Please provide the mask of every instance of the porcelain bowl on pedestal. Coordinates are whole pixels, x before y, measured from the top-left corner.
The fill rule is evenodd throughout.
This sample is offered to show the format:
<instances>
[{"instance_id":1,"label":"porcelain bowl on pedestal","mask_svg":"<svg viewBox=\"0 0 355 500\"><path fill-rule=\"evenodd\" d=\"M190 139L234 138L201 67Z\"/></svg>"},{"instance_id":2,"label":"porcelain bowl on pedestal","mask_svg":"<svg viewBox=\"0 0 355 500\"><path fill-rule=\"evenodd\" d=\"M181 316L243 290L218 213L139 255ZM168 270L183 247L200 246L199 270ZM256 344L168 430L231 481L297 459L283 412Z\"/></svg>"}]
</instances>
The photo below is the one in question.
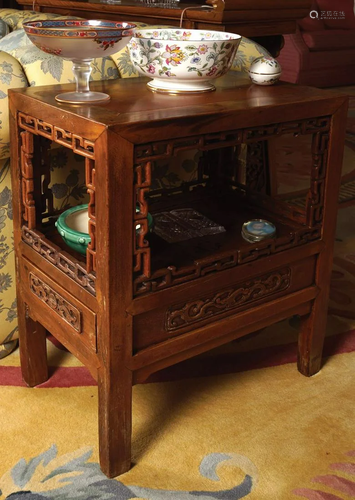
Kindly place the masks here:
<instances>
[{"instance_id":1,"label":"porcelain bowl on pedestal","mask_svg":"<svg viewBox=\"0 0 355 500\"><path fill-rule=\"evenodd\" d=\"M126 45L134 33L134 24L123 22L96 20L46 20L32 21L23 23L24 29L31 42L41 50L47 53L57 55L66 59L72 60L76 59L81 60L90 59L107 56L119 51Z\"/></svg>"},{"instance_id":2,"label":"porcelain bowl on pedestal","mask_svg":"<svg viewBox=\"0 0 355 500\"><path fill-rule=\"evenodd\" d=\"M130 57L135 67L140 73L153 79L147 84L150 91L163 92L174 94L183 93L196 93L212 91L216 89L211 81L222 76L230 69L242 37L236 34L204 30L192 30L172 28L173 29L147 29L137 30L129 43Z\"/></svg>"},{"instance_id":3,"label":"porcelain bowl on pedestal","mask_svg":"<svg viewBox=\"0 0 355 500\"><path fill-rule=\"evenodd\" d=\"M110 97L107 93L90 91L89 84L91 69L90 63L93 59L108 56L123 49L129 41L134 33L135 25L131 23L102 20L82 20L69 19L65 20L43 20L31 21L23 23L23 27L28 37L36 47L44 52L58 56L73 61L73 72L76 83L76 91L59 94L54 98L60 102L75 104L79 104L108 101Z\"/></svg>"}]
</instances>

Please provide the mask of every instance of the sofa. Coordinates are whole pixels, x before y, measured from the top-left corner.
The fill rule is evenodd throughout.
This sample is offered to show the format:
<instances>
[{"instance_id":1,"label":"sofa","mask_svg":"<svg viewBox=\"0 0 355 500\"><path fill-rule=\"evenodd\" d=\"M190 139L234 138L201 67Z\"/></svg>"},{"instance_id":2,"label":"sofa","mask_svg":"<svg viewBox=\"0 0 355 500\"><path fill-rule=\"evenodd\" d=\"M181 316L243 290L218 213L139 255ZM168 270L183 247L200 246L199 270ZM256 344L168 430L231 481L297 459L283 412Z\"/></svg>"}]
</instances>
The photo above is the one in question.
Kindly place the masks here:
<instances>
[{"instance_id":1,"label":"sofa","mask_svg":"<svg viewBox=\"0 0 355 500\"><path fill-rule=\"evenodd\" d=\"M355 84L355 16L354 12L355 6L354 0L314 0L309 16L299 21L296 33L284 36L284 45L278 58L283 71L281 80L288 82L319 87L328 87L350 85Z\"/></svg>"},{"instance_id":2,"label":"sofa","mask_svg":"<svg viewBox=\"0 0 355 500\"><path fill-rule=\"evenodd\" d=\"M0 20L3 36L0 40L0 244L0 359L9 354L17 345L17 312L16 307L14 253L13 254L12 199L10 175L8 108L8 90L12 88L73 82L72 63L55 56L44 53L31 44L22 27L22 23L29 20L63 18L56 14L41 13L11 9L0 9ZM84 202L87 194L84 180L79 173L84 170L77 167L82 158L74 155L68 149L55 146L50 152L50 162L53 180L51 186L56 207L64 209ZM93 69L91 78L95 80L105 80L138 76L130 60L128 47L110 57L94 60L92 64ZM269 54L264 48L248 39L243 38L232 67L234 71L247 72L252 61L257 57ZM176 175L168 171L166 165L159 165L158 180L166 186L176 183ZM192 174L187 160L184 164L186 176ZM147 26L137 22L138 27ZM183 168L181 176L185 175Z\"/></svg>"}]
</instances>

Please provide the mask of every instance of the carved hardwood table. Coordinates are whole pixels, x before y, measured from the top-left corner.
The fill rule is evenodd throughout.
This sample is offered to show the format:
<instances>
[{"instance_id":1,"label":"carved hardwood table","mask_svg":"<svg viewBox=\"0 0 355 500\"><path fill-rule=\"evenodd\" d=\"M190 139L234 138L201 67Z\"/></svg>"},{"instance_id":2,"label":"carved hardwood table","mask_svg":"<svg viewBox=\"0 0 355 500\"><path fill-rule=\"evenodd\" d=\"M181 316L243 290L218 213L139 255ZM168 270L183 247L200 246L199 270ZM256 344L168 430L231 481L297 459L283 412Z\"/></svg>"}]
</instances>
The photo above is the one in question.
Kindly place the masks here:
<instances>
[{"instance_id":1,"label":"carved hardwood table","mask_svg":"<svg viewBox=\"0 0 355 500\"><path fill-rule=\"evenodd\" d=\"M59 87L35 87L10 91L10 108L14 214L21 365L24 380L30 387L44 382L48 377L45 343L46 331L50 332L87 366L98 382L100 459L102 470L111 477L128 471L131 461L131 409L132 385L144 381L151 373L296 314L301 315L298 366L301 373L309 377L320 369L325 326L348 98L334 92L284 84L267 87L256 87L240 80L238 74L228 74L213 93L191 96L170 96L150 93L142 80L134 79L111 82L91 82L93 87L110 94L112 100L106 104L87 106L62 105L54 100ZM89 207L88 231L92 238L85 257L75 253L58 237L54 223L60 212L54 209L47 152L50 143L58 143L84 158ZM309 190L303 205L295 205L272 193L273 167L267 163L266 146L268 140L285 134L309 138L312 152L309 168ZM158 220L162 213L191 208L224 228L224 232L175 241L156 230L148 231L148 211ZM165 186L154 176L158 165L191 154L198 159L195 174L181 185ZM240 236L243 221L260 217L272 221L277 229L276 237L257 243L249 243ZM246 168L242 172L239 154L247 149Z\"/></svg>"}]
</instances>

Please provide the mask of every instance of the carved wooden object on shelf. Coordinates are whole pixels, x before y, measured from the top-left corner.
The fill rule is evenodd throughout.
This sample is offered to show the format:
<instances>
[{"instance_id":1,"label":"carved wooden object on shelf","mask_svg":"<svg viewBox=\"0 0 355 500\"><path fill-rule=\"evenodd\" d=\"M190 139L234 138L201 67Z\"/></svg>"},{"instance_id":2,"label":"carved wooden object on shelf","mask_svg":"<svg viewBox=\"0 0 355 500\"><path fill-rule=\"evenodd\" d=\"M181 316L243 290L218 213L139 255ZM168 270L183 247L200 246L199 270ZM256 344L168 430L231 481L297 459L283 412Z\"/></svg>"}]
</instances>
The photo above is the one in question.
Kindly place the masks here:
<instances>
[{"instance_id":1,"label":"carved wooden object on shelf","mask_svg":"<svg viewBox=\"0 0 355 500\"><path fill-rule=\"evenodd\" d=\"M219 80L216 92L183 97L177 106L180 97L154 94L147 91L145 79L124 79L114 82L91 82L98 91L104 90L112 96L109 104L74 107L57 103L52 87L10 90L11 147L21 366L24 379L30 387L41 383L48 377L45 347L46 329L86 365L98 383L100 464L107 476L115 476L129 470L131 457L132 385L145 380L156 371L297 314L302 317L299 339L298 367L302 374L309 376L317 372L321 365L346 120L347 98L337 92L283 84L256 89L234 72ZM92 240L84 256L67 247L56 230L55 221L61 212L54 207L51 189L51 172L48 165L48 147L53 141L83 157L89 208L88 232ZM312 144L312 160L309 166L309 187L304 204L292 204L271 190L277 171L267 157L267 140L290 133L296 136L308 137ZM221 230L200 237L164 239L158 229L150 228L149 217L164 213L181 214L181 225L191 213L190 228L200 218ZM268 219L276 226L276 236L257 243L248 243L241 235L242 223L253 218ZM194 166L187 180L164 185L159 174L162 161L178 179L186 157ZM247 150L245 162L241 162L240 153Z\"/></svg>"}]
</instances>

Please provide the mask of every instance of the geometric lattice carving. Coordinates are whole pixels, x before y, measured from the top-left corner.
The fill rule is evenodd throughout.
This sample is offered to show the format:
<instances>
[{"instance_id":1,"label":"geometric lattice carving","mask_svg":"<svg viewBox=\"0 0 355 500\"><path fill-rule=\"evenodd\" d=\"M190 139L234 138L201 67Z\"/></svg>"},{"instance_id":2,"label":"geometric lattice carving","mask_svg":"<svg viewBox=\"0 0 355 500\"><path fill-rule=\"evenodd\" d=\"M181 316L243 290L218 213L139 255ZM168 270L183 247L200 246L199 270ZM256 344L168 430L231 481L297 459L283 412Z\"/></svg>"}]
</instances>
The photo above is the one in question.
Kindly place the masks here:
<instances>
[{"instance_id":1,"label":"geometric lattice carving","mask_svg":"<svg viewBox=\"0 0 355 500\"><path fill-rule=\"evenodd\" d=\"M54 125L48 123L44 121L25 114L20 112L18 115L18 123L19 127L28 131L35 135L39 135L73 150L74 153L93 159L95 158L94 149L94 143L76 134L74 134Z\"/></svg>"},{"instance_id":2,"label":"geometric lattice carving","mask_svg":"<svg viewBox=\"0 0 355 500\"><path fill-rule=\"evenodd\" d=\"M20 133L21 139L21 181L22 201L23 211L22 216L30 229L34 229L36 226L36 209L34 195L35 188L33 166L33 153L34 149L33 140L33 135L24 131Z\"/></svg>"},{"instance_id":3,"label":"geometric lattice carving","mask_svg":"<svg viewBox=\"0 0 355 500\"><path fill-rule=\"evenodd\" d=\"M95 156L94 143L78 135L34 117L21 112L18 115L18 126L25 130L20 133L22 139L21 152L21 176L23 215L23 219L26 223L23 228L22 239L39 253L88 290L95 295L95 283L96 277L93 273L96 269L96 244L95 231L96 227L95 208ZM90 199L88 209L89 219L88 228L91 239L87 252L87 270L78 262L73 262L60 252L57 247L37 233L31 230L36 229L36 209L42 218L53 214L53 197L50 188L50 176L48 156L44 147L44 140L55 142L73 150L77 154L85 157L86 175L87 186ZM39 154L35 157L40 157L41 163L36 164L35 173L33 168L34 146L34 135L43 138Z\"/></svg>"},{"instance_id":4,"label":"geometric lattice carving","mask_svg":"<svg viewBox=\"0 0 355 500\"><path fill-rule=\"evenodd\" d=\"M326 170L329 136L328 132L320 132L313 135L312 146L312 157L313 163L311 173L311 184L308 193L306 203L307 224L311 226L319 225L322 223L323 215Z\"/></svg>"},{"instance_id":5,"label":"geometric lattice carving","mask_svg":"<svg viewBox=\"0 0 355 500\"><path fill-rule=\"evenodd\" d=\"M218 272L233 268L282 251L317 240L321 235L321 227L316 227L312 228L304 227L280 238L270 239L258 243L257 247L254 245L246 246L243 250L238 249L198 260L191 265L179 269L172 265L167 268L161 269L152 273L150 278L143 276L138 276L134 281L134 293L136 296L161 290L176 285L190 281Z\"/></svg>"},{"instance_id":6,"label":"geometric lattice carving","mask_svg":"<svg viewBox=\"0 0 355 500\"><path fill-rule=\"evenodd\" d=\"M246 173L246 186L248 190L256 191L265 193L266 191L268 178L267 175L268 172L267 159L265 152L265 141L258 141L249 144L247 148Z\"/></svg>"},{"instance_id":7,"label":"geometric lattice carving","mask_svg":"<svg viewBox=\"0 0 355 500\"><path fill-rule=\"evenodd\" d=\"M197 149L203 152L218 149L225 151L220 158L212 156L213 161L207 162L208 168L204 170L207 178L213 175L213 168L218 171L219 178L226 185L239 187L236 174L230 166L236 163L232 153L242 144L247 144L250 152L254 151L255 163L251 162L251 170L246 172L246 193L245 200L263 211L281 214L284 218L295 222L296 226L288 233L259 243L246 246L201 259L197 259L189 265L178 268L171 263L168 267L151 271L149 246L144 236L147 232L147 224L143 215L136 216L135 224L139 217L143 222L141 236L135 237L134 254L135 258L134 267L135 274L133 291L135 296L156 291L197 279L208 274L218 272L319 239L321 235L326 171L328 138L330 127L330 116L299 121L274 124L259 127L180 138L135 146L135 163L136 179L141 178L140 182L136 182L136 200L140 203L145 214L148 209L145 199L150 182L142 182L142 172L151 168L150 162L171 157L182 151ZM283 200L267 196L269 179L264 148L268 138L290 133L296 135L313 134L313 161L311 171L311 183L305 211ZM168 195L178 193L177 188L162 193ZM208 184L208 180L204 179L203 183ZM228 158L228 147L231 153ZM155 196L161 194L154 191ZM249 161L246 168L250 167Z\"/></svg>"},{"instance_id":8,"label":"geometric lattice carving","mask_svg":"<svg viewBox=\"0 0 355 500\"><path fill-rule=\"evenodd\" d=\"M243 135L245 144L246 143L263 140L284 134L288 134L292 133L296 135L302 134L303 135L321 132L328 131L330 127L330 117L321 117L306 120L267 125L262 127L253 127L244 131Z\"/></svg>"},{"instance_id":9,"label":"geometric lattice carving","mask_svg":"<svg viewBox=\"0 0 355 500\"><path fill-rule=\"evenodd\" d=\"M50 162L49 151L51 143L48 139L41 137L40 140L41 174L41 203L42 217L46 217L52 215L54 210L53 201L53 195L52 191L49 186L50 186L51 181Z\"/></svg>"},{"instance_id":10,"label":"geometric lattice carving","mask_svg":"<svg viewBox=\"0 0 355 500\"><path fill-rule=\"evenodd\" d=\"M134 195L135 202L134 206L140 209L134 211L133 241L134 257L133 272L141 272L145 277L150 278L150 250L148 241L145 238L149 230L148 223L148 204L146 198L146 193L148 192L151 185L151 162L145 162L144 164L136 166L134 171L135 175L134 188Z\"/></svg>"},{"instance_id":11,"label":"geometric lattice carving","mask_svg":"<svg viewBox=\"0 0 355 500\"><path fill-rule=\"evenodd\" d=\"M93 295L97 294L96 293L95 287L96 277L93 273L87 273L86 268L74 258L69 258L61 252L61 249L46 239L39 233L28 229L25 225L22 228L22 240L31 247L44 258L63 272L72 279L79 284Z\"/></svg>"},{"instance_id":12,"label":"geometric lattice carving","mask_svg":"<svg viewBox=\"0 0 355 500\"><path fill-rule=\"evenodd\" d=\"M79 310L65 299L58 293L40 279L34 273L30 272L29 276L30 280L30 291L37 296L40 300L46 304L79 333L81 333L81 314Z\"/></svg>"},{"instance_id":13,"label":"geometric lattice carving","mask_svg":"<svg viewBox=\"0 0 355 500\"><path fill-rule=\"evenodd\" d=\"M95 163L92 159L86 158L85 161L85 171L87 191L89 195L88 212L88 230L91 240L88 245L87 250L87 272L96 271L96 220L95 197Z\"/></svg>"},{"instance_id":14,"label":"geometric lattice carving","mask_svg":"<svg viewBox=\"0 0 355 500\"><path fill-rule=\"evenodd\" d=\"M297 134L311 134L321 132L329 131L330 121L329 117L318 118L294 122L289 122L269 125L261 127L253 127L246 129L240 129L232 131L201 135L185 138L179 138L172 140L140 145L135 147L135 162L150 161L168 158L172 156L176 156L178 152L187 150L196 149L203 151L231 146L235 146L243 143L247 144L260 141L276 136L289 133Z\"/></svg>"},{"instance_id":15,"label":"geometric lattice carving","mask_svg":"<svg viewBox=\"0 0 355 500\"><path fill-rule=\"evenodd\" d=\"M210 318L211 316L216 317L221 314L226 313L237 308L271 295L285 290L290 286L291 280L291 271L289 267L254 279L217 292L212 295L208 296L169 308L166 313L165 328L168 331L173 331Z\"/></svg>"}]
</instances>

